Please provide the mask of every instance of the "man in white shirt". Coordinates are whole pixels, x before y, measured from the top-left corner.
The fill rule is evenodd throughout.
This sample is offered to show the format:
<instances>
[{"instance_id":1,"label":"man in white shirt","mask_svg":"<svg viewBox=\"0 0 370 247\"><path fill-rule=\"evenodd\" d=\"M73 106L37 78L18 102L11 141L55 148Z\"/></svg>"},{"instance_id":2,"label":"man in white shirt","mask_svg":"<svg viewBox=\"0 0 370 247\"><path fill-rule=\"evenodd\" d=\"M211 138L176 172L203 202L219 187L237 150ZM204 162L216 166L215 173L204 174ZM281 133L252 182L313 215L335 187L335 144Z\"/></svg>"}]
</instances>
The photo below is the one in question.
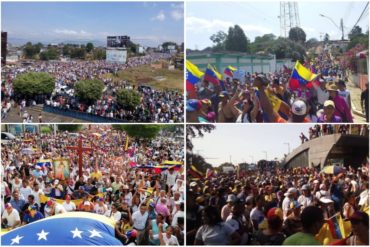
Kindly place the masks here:
<instances>
[{"instance_id":1,"label":"man in white shirt","mask_svg":"<svg viewBox=\"0 0 370 247\"><path fill-rule=\"evenodd\" d=\"M32 194L32 189L28 186L28 182L27 180L23 180L22 182L22 186L19 190L19 191L21 195L25 200L29 197L28 196Z\"/></svg>"},{"instance_id":2,"label":"man in white shirt","mask_svg":"<svg viewBox=\"0 0 370 247\"><path fill-rule=\"evenodd\" d=\"M71 197L72 196L68 195L66 197L65 203L64 201L62 205L66 211L69 212L76 211L76 207L75 203L71 201Z\"/></svg>"},{"instance_id":3,"label":"man in white shirt","mask_svg":"<svg viewBox=\"0 0 370 247\"><path fill-rule=\"evenodd\" d=\"M184 219L184 202L178 201L175 202L176 207L176 211L177 210L173 216L172 222L171 225L172 226L174 227L178 225L178 219L179 217L183 217Z\"/></svg>"},{"instance_id":4,"label":"man in white shirt","mask_svg":"<svg viewBox=\"0 0 370 247\"><path fill-rule=\"evenodd\" d=\"M293 188L289 188L287 192L284 195L285 197L282 203L283 215L284 221L288 216L288 214L290 210L290 204L295 198L297 193L297 189Z\"/></svg>"},{"instance_id":5,"label":"man in white shirt","mask_svg":"<svg viewBox=\"0 0 370 247\"><path fill-rule=\"evenodd\" d=\"M175 185L176 180L177 176L177 172L175 172L173 168L166 170L165 174L166 176L166 183L169 187L173 187L171 186Z\"/></svg>"},{"instance_id":6,"label":"man in white shirt","mask_svg":"<svg viewBox=\"0 0 370 247\"><path fill-rule=\"evenodd\" d=\"M43 191L39 188L39 184L38 183L34 183L34 187L32 191L32 195L33 195L35 199L34 199L37 204L40 205L41 205L40 200L40 195L44 195Z\"/></svg>"},{"instance_id":7,"label":"man in white shirt","mask_svg":"<svg viewBox=\"0 0 370 247\"><path fill-rule=\"evenodd\" d=\"M113 218L117 224L120 221L121 217L121 211L120 213L117 209L118 206L114 204L111 206L111 210L107 210L104 215L110 218Z\"/></svg>"},{"instance_id":8,"label":"man in white shirt","mask_svg":"<svg viewBox=\"0 0 370 247\"><path fill-rule=\"evenodd\" d=\"M148 219L148 216L147 207L145 204L141 204L140 206L140 210L139 210L132 214L133 227L138 233L137 241L138 245L141 245L142 244L145 233L146 224Z\"/></svg>"},{"instance_id":9,"label":"man in white shirt","mask_svg":"<svg viewBox=\"0 0 370 247\"><path fill-rule=\"evenodd\" d=\"M6 203L5 205L5 209L2 215L2 222L3 224L5 219L7 221L6 226L7 224L8 228L13 229L19 226L20 226L21 223L20 216L17 210L14 209L10 203Z\"/></svg>"}]
</instances>

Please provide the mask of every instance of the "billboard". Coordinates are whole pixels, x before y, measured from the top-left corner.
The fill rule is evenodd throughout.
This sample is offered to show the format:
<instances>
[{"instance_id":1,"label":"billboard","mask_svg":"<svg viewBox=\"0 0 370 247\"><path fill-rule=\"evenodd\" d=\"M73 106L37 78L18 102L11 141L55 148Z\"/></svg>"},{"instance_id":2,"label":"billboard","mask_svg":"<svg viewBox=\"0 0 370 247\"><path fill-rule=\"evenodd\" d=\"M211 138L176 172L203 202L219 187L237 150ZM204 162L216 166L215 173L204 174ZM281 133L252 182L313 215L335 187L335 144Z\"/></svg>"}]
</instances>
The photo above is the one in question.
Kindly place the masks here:
<instances>
[{"instance_id":1,"label":"billboard","mask_svg":"<svg viewBox=\"0 0 370 247\"><path fill-rule=\"evenodd\" d=\"M123 48L107 48L106 51L106 60L107 62L118 63L126 63L127 59L127 50Z\"/></svg>"},{"instance_id":2,"label":"billboard","mask_svg":"<svg viewBox=\"0 0 370 247\"><path fill-rule=\"evenodd\" d=\"M130 41L130 37L128 36L108 36L107 39L107 47L127 47Z\"/></svg>"}]
</instances>

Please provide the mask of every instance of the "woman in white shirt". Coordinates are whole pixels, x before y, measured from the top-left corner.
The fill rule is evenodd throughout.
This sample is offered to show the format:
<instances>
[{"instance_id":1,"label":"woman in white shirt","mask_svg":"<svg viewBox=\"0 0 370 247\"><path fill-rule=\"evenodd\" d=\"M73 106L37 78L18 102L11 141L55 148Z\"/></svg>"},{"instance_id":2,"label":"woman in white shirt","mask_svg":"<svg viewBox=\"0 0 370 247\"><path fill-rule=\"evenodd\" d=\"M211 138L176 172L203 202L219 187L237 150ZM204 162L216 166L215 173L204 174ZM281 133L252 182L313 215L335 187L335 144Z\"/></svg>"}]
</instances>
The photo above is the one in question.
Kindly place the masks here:
<instances>
[{"instance_id":1,"label":"woman in white shirt","mask_svg":"<svg viewBox=\"0 0 370 247\"><path fill-rule=\"evenodd\" d=\"M66 198L65 203L64 201L62 205L66 211L69 212L76 211L76 207L75 203L71 201L71 199L70 195L67 195Z\"/></svg>"},{"instance_id":2,"label":"woman in white shirt","mask_svg":"<svg viewBox=\"0 0 370 247\"><path fill-rule=\"evenodd\" d=\"M173 246L179 246L178 240L176 236L172 235L173 233L173 227L171 226L167 226L166 231L167 232L162 232L162 225L160 222L158 226L159 230L159 233L160 245Z\"/></svg>"}]
</instances>

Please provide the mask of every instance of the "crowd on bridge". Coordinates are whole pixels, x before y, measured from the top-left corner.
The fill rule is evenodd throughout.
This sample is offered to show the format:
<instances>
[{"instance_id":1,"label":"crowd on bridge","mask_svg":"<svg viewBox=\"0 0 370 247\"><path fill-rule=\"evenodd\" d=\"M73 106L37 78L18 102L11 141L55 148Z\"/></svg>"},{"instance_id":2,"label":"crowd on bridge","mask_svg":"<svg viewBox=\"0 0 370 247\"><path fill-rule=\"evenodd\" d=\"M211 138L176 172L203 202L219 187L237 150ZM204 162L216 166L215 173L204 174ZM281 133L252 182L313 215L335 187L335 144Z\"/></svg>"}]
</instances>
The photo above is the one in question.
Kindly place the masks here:
<instances>
[{"instance_id":1,"label":"crowd on bridge","mask_svg":"<svg viewBox=\"0 0 370 247\"><path fill-rule=\"evenodd\" d=\"M322 172L315 168L304 167L283 169L274 165L250 170L221 173L213 172L211 176L203 177L188 177L187 192L187 244L202 245L326 245L330 244L339 245L369 245L369 167L366 161L362 166L341 168L333 172L326 170Z\"/></svg>"},{"instance_id":2,"label":"crowd on bridge","mask_svg":"<svg viewBox=\"0 0 370 247\"><path fill-rule=\"evenodd\" d=\"M201 77L199 82L189 87L187 98L187 122L226 122L249 123L274 122L279 123L296 122L329 123L353 123L351 94L347 87L349 82L344 69L340 66L338 61L330 56L329 52L325 51L313 60L290 69L285 66L279 71L268 73L259 72L252 73L246 72L244 78L233 75L229 68L225 75L225 79L217 79L207 76ZM309 71L317 76L311 81L305 81L301 78L293 78L297 67L306 67ZM363 110L368 119L368 97L361 97L361 105L365 106ZM216 75L217 71L213 68L212 74Z\"/></svg>"},{"instance_id":3,"label":"crowd on bridge","mask_svg":"<svg viewBox=\"0 0 370 247\"><path fill-rule=\"evenodd\" d=\"M2 144L1 185L1 222L3 231L17 228L50 216L76 211L81 211L104 215L115 222L115 235L124 244L134 241L137 245L178 245L184 243L184 213L185 185L182 165L163 168L163 163L170 162L183 162L183 128L172 130L163 129L157 137L150 141L131 138L127 139L125 132L114 130L110 127L102 125L86 127L77 134L59 131L54 134L36 134L26 133L22 136L6 144ZM83 147L91 147L92 151L83 153L82 176L79 176L78 159L77 151L67 148L76 144L81 137ZM69 160L62 166L55 166L55 160Z\"/></svg>"},{"instance_id":4,"label":"crowd on bridge","mask_svg":"<svg viewBox=\"0 0 370 247\"><path fill-rule=\"evenodd\" d=\"M126 121L147 122L183 122L183 94L174 90L160 90L152 88L143 89L130 84L130 82L124 80L114 81L112 77L105 76L109 73L114 75L121 71L131 68L153 63L157 61L170 58L170 54L158 53L152 53L144 56L129 58L126 64L112 63L104 61L77 61L73 60L65 62L57 61L33 61L30 63L20 63L16 65L2 67L2 85L1 89L2 103L2 118L6 117L9 110L17 105L19 106L19 113L24 122L33 122L28 116L25 107L38 104L46 104L49 106L68 111L72 110L87 113L98 116L118 119ZM55 89L51 95L38 95L31 99L24 99L14 93L13 85L13 81L18 75L27 72L45 72L49 73L55 77ZM89 105L80 101L74 94L74 86L79 80L97 79L102 81L105 87L102 98L93 104ZM139 93L141 98L140 104L132 111L127 111L118 105L115 96L115 92L120 88L126 88L133 89Z\"/></svg>"}]
</instances>

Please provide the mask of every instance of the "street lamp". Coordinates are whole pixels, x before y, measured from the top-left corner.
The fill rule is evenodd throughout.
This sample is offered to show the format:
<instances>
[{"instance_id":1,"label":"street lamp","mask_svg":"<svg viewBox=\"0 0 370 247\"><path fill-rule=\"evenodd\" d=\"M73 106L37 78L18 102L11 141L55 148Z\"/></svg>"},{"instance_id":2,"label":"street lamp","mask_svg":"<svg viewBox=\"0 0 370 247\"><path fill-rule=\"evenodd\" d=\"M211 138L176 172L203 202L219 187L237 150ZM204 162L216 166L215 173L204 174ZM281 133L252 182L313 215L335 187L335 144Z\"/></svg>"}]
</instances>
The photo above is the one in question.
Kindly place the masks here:
<instances>
[{"instance_id":1,"label":"street lamp","mask_svg":"<svg viewBox=\"0 0 370 247\"><path fill-rule=\"evenodd\" d=\"M343 22L343 18L341 18L340 23L340 27L336 24L334 20L328 16L321 14L319 14L319 16L329 19L341 32L342 33L342 37L341 40L344 40L344 29Z\"/></svg>"},{"instance_id":2,"label":"street lamp","mask_svg":"<svg viewBox=\"0 0 370 247\"><path fill-rule=\"evenodd\" d=\"M290 143L286 142L284 143L282 143L288 146L288 155L290 152Z\"/></svg>"}]
</instances>

